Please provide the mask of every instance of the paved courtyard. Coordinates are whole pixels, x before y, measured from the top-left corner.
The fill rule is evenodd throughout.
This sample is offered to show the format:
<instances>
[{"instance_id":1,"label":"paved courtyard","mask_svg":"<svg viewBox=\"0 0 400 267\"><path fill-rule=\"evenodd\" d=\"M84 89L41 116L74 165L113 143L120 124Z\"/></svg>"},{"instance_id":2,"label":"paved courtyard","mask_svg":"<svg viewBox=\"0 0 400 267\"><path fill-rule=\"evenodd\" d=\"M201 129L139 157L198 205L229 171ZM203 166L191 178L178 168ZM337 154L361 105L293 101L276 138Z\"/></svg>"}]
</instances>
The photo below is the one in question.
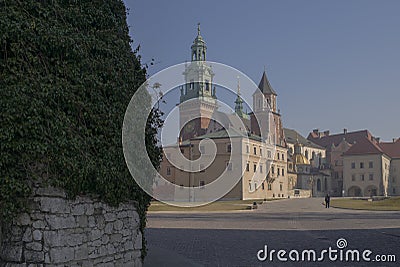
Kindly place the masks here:
<instances>
[{"instance_id":1,"label":"paved courtyard","mask_svg":"<svg viewBox=\"0 0 400 267\"><path fill-rule=\"evenodd\" d=\"M322 204L322 199L317 198L309 199L289 199L269 202L252 211L248 211L217 213L149 213L148 218L148 227L146 233L149 250L149 254L145 262L145 266L298 266L321 266L321 262L308 263L280 262L276 259L272 262L267 261L262 262L257 259L257 252L267 244L269 250L274 249L297 250L312 249L319 251L331 247L337 250L336 241L340 238L344 238L347 242L346 249L371 250L373 254L396 255L397 263L361 262L358 266L397 266L400 259L400 212L360 211L330 208L326 209ZM325 260L323 266L354 266L356 262L332 261Z\"/></svg>"}]
</instances>

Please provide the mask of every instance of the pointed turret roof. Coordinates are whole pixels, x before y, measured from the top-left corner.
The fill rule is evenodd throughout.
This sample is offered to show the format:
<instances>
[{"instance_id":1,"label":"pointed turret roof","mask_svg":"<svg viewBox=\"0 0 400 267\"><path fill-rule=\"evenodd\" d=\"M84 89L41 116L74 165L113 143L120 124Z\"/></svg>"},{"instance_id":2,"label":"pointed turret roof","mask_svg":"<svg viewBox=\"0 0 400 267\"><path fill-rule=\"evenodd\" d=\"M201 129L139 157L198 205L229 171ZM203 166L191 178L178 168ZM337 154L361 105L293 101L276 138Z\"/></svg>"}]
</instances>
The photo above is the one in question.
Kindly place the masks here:
<instances>
[{"instance_id":1,"label":"pointed turret roof","mask_svg":"<svg viewBox=\"0 0 400 267\"><path fill-rule=\"evenodd\" d=\"M259 84L258 87L264 94L270 94L277 95L276 93L270 84L267 77L266 72L264 69L263 75Z\"/></svg>"}]
</instances>

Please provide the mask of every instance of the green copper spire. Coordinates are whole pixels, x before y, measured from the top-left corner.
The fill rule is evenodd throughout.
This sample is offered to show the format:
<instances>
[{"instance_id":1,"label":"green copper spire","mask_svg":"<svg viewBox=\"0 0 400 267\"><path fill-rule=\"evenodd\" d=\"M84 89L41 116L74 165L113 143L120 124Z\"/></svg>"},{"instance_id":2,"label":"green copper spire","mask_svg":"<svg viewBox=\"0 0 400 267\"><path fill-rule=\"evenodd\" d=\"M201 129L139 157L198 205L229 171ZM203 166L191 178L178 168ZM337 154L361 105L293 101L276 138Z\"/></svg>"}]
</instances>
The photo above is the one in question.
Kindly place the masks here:
<instances>
[{"instance_id":1,"label":"green copper spire","mask_svg":"<svg viewBox=\"0 0 400 267\"><path fill-rule=\"evenodd\" d=\"M191 62L185 65L185 70L183 74L185 78L185 85L181 86L181 91L180 102L182 103L187 100L195 98L198 98L211 103L214 105L216 98L216 89L213 85L213 80L214 74L210 65L207 64L206 59L206 48L205 42L200 33L200 23L198 23L197 28L197 35L192 44L191 49L192 53Z\"/></svg>"},{"instance_id":2,"label":"green copper spire","mask_svg":"<svg viewBox=\"0 0 400 267\"><path fill-rule=\"evenodd\" d=\"M200 23L198 23L197 28L197 35L191 47L191 60L194 61L205 61L206 59L206 52L207 48L204 40L200 34Z\"/></svg>"},{"instance_id":3,"label":"green copper spire","mask_svg":"<svg viewBox=\"0 0 400 267\"><path fill-rule=\"evenodd\" d=\"M239 77L237 77L238 81L237 90L237 97L235 101L235 113L240 117L244 117L245 115L245 113L243 111L243 101L240 95L240 81Z\"/></svg>"}]
</instances>

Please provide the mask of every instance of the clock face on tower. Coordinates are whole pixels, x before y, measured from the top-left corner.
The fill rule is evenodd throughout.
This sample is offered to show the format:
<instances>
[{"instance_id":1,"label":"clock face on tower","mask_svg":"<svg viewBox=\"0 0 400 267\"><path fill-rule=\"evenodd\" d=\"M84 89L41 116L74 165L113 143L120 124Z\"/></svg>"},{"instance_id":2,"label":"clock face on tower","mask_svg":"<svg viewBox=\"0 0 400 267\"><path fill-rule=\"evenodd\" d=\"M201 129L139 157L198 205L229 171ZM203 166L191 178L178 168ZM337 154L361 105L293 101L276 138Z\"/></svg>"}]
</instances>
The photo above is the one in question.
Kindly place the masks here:
<instances>
[{"instance_id":1,"label":"clock face on tower","mask_svg":"<svg viewBox=\"0 0 400 267\"><path fill-rule=\"evenodd\" d=\"M190 121L192 122L187 123L184 128L184 132L185 134L189 134L193 132L194 130L194 121Z\"/></svg>"}]
</instances>

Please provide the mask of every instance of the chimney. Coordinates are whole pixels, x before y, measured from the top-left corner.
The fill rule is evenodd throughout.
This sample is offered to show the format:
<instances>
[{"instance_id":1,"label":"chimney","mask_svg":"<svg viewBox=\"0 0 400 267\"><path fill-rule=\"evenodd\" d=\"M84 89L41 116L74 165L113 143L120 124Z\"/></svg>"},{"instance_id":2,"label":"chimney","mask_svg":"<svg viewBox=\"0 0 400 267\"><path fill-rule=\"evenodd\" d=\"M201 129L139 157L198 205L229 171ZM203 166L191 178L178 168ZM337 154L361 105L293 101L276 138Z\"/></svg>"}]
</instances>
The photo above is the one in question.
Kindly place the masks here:
<instances>
[{"instance_id":1,"label":"chimney","mask_svg":"<svg viewBox=\"0 0 400 267\"><path fill-rule=\"evenodd\" d=\"M376 138L377 143L380 143L380 137L376 137L375 140Z\"/></svg>"},{"instance_id":2,"label":"chimney","mask_svg":"<svg viewBox=\"0 0 400 267\"><path fill-rule=\"evenodd\" d=\"M328 130L324 131L324 136L329 136L330 132L331 131Z\"/></svg>"},{"instance_id":3,"label":"chimney","mask_svg":"<svg viewBox=\"0 0 400 267\"><path fill-rule=\"evenodd\" d=\"M343 133L346 134L347 134L347 130L348 129L344 128Z\"/></svg>"}]
</instances>

